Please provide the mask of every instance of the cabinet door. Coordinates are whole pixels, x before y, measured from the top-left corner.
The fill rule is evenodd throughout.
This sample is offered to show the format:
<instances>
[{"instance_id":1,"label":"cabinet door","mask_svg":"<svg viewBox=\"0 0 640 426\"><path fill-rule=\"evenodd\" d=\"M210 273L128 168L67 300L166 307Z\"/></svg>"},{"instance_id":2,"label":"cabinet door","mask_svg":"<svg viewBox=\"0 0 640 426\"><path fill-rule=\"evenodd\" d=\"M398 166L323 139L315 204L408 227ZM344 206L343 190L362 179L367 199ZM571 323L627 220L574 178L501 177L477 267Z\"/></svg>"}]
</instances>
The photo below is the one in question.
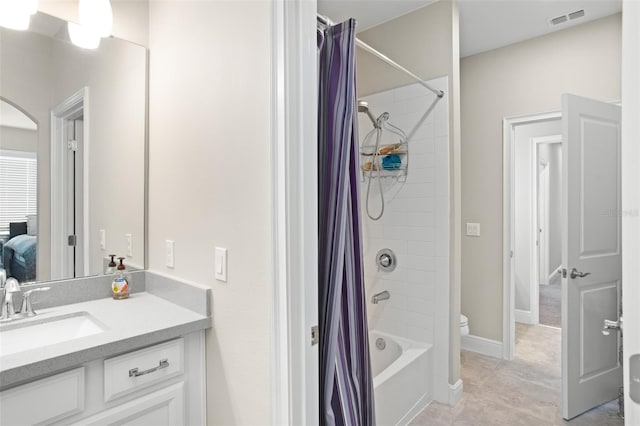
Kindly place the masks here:
<instances>
[{"instance_id":1,"label":"cabinet door","mask_svg":"<svg viewBox=\"0 0 640 426\"><path fill-rule=\"evenodd\" d=\"M78 422L75 426L100 426L115 425L138 426L180 426L185 425L184 398L184 382L180 382L150 394L135 399Z\"/></svg>"}]
</instances>

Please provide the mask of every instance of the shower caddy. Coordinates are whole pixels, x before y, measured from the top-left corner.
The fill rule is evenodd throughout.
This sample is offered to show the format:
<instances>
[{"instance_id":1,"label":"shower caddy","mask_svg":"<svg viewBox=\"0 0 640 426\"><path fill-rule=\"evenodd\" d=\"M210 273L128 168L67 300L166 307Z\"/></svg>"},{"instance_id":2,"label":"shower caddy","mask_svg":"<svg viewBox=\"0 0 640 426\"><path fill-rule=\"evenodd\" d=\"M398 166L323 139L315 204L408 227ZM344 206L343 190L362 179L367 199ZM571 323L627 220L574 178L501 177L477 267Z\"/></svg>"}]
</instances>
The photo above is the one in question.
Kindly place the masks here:
<instances>
[{"instance_id":1,"label":"shower caddy","mask_svg":"<svg viewBox=\"0 0 640 426\"><path fill-rule=\"evenodd\" d=\"M364 145L370 135L376 132L377 129L372 130L365 138L363 144L360 148L361 164L360 168L362 173L361 180L363 181L367 178L395 178L400 182L405 182L407 178L409 159L409 146L403 131L396 128L400 134L397 143L388 143L379 145L376 150L376 145ZM400 162L385 162L385 159L398 158Z\"/></svg>"}]
</instances>

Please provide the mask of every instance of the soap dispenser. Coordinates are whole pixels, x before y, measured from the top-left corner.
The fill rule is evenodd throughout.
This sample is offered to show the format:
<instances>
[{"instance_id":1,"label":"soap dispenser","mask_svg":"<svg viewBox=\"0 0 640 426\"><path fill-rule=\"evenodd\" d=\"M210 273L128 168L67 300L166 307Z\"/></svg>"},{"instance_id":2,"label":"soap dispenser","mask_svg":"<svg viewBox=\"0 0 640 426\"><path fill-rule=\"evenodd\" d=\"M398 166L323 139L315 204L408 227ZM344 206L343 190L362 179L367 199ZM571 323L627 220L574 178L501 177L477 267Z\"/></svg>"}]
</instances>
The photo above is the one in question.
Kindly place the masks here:
<instances>
[{"instance_id":1,"label":"soap dispenser","mask_svg":"<svg viewBox=\"0 0 640 426\"><path fill-rule=\"evenodd\" d=\"M117 267L117 275L112 284L112 295L114 299L124 299L128 298L130 294L129 285L128 281L125 276L125 267L123 263L125 257L118 257L120 263Z\"/></svg>"},{"instance_id":2,"label":"soap dispenser","mask_svg":"<svg viewBox=\"0 0 640 426\"><path fill-rule=\"evenodd\" d=\"M106 275L110 275L115 273L117 269L116 270L117 265L114 259L116 255L114 254L109 254L110 260L106 269L105 272Z\"/></svg>"}]
</instances>

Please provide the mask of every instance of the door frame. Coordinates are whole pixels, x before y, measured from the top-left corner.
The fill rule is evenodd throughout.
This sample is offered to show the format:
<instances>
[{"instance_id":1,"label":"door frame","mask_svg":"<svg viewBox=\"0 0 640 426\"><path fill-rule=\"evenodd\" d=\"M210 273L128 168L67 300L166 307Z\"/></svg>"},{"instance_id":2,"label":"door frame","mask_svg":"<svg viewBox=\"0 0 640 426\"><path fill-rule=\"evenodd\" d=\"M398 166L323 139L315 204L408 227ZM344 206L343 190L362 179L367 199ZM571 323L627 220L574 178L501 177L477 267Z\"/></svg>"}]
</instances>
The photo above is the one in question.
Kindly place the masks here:
<instances>
[{"instance_id":1,"label":"door frame","mask_svg":"<svg viewBox=\"0 0 640 426\"><path fill-rule=\"evenodd\" d=\"M513 251L515 246L515 219L514 215L515 207L515 191L514 187L515 169L515 126L561 119L561 110L503 118L503 344L502 351L504 360L513 360L515 352L515 328L516 316L515 312L514 263ZM532 251L537 256L537 250Z\"/></svg>"},{"instance_id":2,"label":"door frame","mask_svg":"<svg viewBox=\"0 0 640 426\"><path fill-rule=\"evenodd\" d=\"M69 278L64 275L63 267L65 255L59 247L65 247L64 222L69 213L64 198L65 190L64 167L67 150L66 146L67 122L81 110L83 111L83 138L84 146L82 158L83 164L82 189L83 217L82 234L84 250L82 255L83 259L83 276L89 275L89 232L89 150L90 144L89 121L89 87L84 87L56 106L50 111L51 131L50 147L51 159L51 208L51 280Z\"/></svg>"},{"instance_id":3,"label":"door frame","mask_svg":"<svg viewBox=\"0 0 640 426\"><path fill-rule=\"evenodd\" d=\"M549 244L548 240L549 212L549 200L550 184L549 186L550 167L549 163L542 165L540 159L538 147L537 143L534 161L536 176L534 183L534 188L535 200L537 206L534 212L534 223L538 229L537 240L537 250L538 259L536 269L538 276L538 284L549 285ZM542 172L540 169L541 165L543 168Z\"/></svg>"},{"instance_id":4,"label":"door frame","mask_svg":"<svg viewBox=\"0 0 640 426\"><path fill-rule=\"evenodd\" d=\"M272 184L273 298L271 372L272 423L317 425L319 421L319 349L312 342L312 327L318 325L317 222L317 105L316 0L275 0L272 7L273 41L271 165L272 169Z\"/></svg>"},{"instance_id":5,"label":"door frame","mask_svg":"<svg viewBox=\"0 0 640 426\"><path fill-rule=\"evenodd\" d=\"M541 261L539 251L543 247L542 238L539 234L538 229L541 221L539 207L539 194L540 187L538 183L538 173L537 169L539 161L538 147L543 144L562 144L562 134L548 136L531 138L531 157L533 162L532 175L531 179L532 183L531 206L532 207L531 238L532 247L531 254L530 294L531 306L531 311L530 324L539 324L539 288L541 277L539 271ZM548 236L548 208L545 217L546 226L545 230ZM548 237L546 237L543 244L547 246L547 254L548 252ZM542 243L535 245L536 239ZM545 279L549 281L549 273ZM547 261L547 270L549 269L548 260ZM547 193L549 188L547 181Z\"/></svg>"},{"instance_id":6,"label":"door frame","mask_svg":"<svg viewBox=\"0 0 640 426\"><path fill-rule=\"evenodd\" d=\"M622 159L621 169L622 175L622 217L624 232L622 236L622 274L624 330L624 354L625 424L630 425L640 424L640 405L632 401L629 394L630 384L629 357L635 353L640 353L640 312L636 305L640 297L640 263L636 262L640 255L640 190L637 185L640 175L640 171L637 166L640 162L640 146L636 143L640 138L640 122L637 118L640 114L640 82L637 77L640 72L640 12L640 2L624 1L622 19L622 100L624 104L622 111L622 141L621 145Z\"/></svg>"}]
</instances>

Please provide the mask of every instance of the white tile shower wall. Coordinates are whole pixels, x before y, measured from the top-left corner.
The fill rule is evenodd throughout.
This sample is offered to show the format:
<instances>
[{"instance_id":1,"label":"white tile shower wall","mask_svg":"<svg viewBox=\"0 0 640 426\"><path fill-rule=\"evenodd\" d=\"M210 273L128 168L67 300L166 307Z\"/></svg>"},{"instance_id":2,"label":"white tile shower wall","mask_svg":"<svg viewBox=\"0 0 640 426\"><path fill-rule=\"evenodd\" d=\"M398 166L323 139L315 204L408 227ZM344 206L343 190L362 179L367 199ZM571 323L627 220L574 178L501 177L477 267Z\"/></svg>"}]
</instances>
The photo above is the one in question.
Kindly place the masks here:
<instances>
[{"instance_id":1,"label":"white tile shower wall","mask_svg":"<svg viewBox=\"0 0 640 426\"><path fill-rule=\"evenodd\" d=\"M434 329L436 325L448 327L448 310L437 309L439 304L448 303L449 281L449 160L448 110L447 97L444 97L416 131L413 139L409 141L408 170L406 182L400 182L393 178L384 178L382 182L385 206L384 214L380 220L374 221L366 216L368 178L361 182L361 196L363 219L365 277L368 302L374 293L387 290L392 297L375 305L368 303L369 328L432 344L437 349L448 351L448 341L434 342ZM371 112L376 117L385 112L389 112L389 122L399 127L407 134L417 125L435 96L417 83L361 98L367 101ZM394 251L398 260L397 268L391 273L379 271L375 261L375 254L384 247ZM379 214L381 203L378 181L375 177L371 183L369 204L372 215ZM361 142L374 127L364 114L359 114L359 135ZM447 78L443 77L427 82L437 88L447 89Z\"/></svg>"}]
</instances>

